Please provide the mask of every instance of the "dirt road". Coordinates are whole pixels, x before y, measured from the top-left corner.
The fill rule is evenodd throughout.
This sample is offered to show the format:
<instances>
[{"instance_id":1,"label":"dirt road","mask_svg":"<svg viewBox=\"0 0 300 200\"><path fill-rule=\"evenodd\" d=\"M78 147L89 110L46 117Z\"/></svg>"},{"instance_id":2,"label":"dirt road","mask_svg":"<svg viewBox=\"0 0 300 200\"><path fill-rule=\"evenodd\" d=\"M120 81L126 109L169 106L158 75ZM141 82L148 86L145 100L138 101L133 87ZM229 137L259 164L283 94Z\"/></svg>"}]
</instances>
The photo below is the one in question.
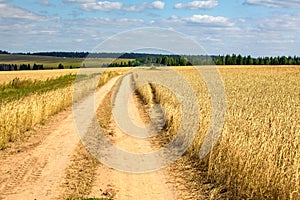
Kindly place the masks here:
<instances>
[{"instance_id":1,"label":"dirt road","mask_svg":"<svg viewBox=\"0 0 300 200\"><path fill-rule=\"evenodd\" d=\"M14 153L0 152L0 161L1 165L0 172L0 199L58 199L64 191L60 184L64 182L64 176L66 169L69 165L75 148L80 140L75 127L73 114L70 108L55 116L51 122L38 130L38 134L44 136L37 144ZM96 175L91 194L87 197L94 197L98 198L105 197L116 199L176 199L173 186L168 183L168 179L164 170L148 173L143 173L137 174L122 172L114 169L110 166L99 164ZM153 151L150 141L146 137L145 132L141 132L140 139L135 138L139 132L145 125L139 116L139 112L136 104L136 100L131 96L130 76L125 76L121 83L114 102L115 108L119 108L128 107L128 118L130 122L126 126L127 134L120 130L116 123L111 123L112 137L110 138L115 146L128 152L137 153L145 153ZM97 93L95 102L99 105L103 99L113 87L119 77L116 77L100 89ZM114 159L116 165L134 167L136 166L143 167L141 160L129 160L121 155ZM78 104L79 110L84 108L89 104L84 101ZM159 158L154 157L150 164L159 164ZM129 101L124 96L130 96ZM133 135L130 135L131 130Z\"/></svg>"},{"instance_id":2,"label":"dirt road","mask_svg":"<svg viewBox=\"0 0 300 200\"><path fill-rule=\"evenodd\" d=\"M38 134L46 136L39 144L22 152L9 155L5 152L0 152L0 161L1 165L0 172L0 199L57 199L61 192L60 185L64 176L65 170L69 163L74 149L79 142L79 138L76 131L73 119L73 114L71 108L57 115L53 121L56 121L40 129ZM116 77L108 82L107 84L97 91L97 102L100 102L111 89L119 77Z\"/></svg>"},{"instance_id":3,"label":"dirt road","mask_svg":"<svg viewBox=\"0 0 300 200\"><path fill-rule=\"evenodd\" d=\"M167 200L170 199L176 199L175 196L174 190L167 180L166 171L162 169L158 171L138 174L128 173L113 169L115 166L110 166L100 165L97 171L97 176L90 197L106 197L123 200L128 199L142 199L140 200L161 199ZM151 143L147 138L147 132L143 131L144 124L139 115L136 99L131 95L132 91L130 85L131 80L130 75L124 77L115 98L113 113L115 113L115 118L118 119L117 115L121 116L122 121L114 122L111 123L111 132L113 136L110 138L114 145L126 152L131 153L148 153L153 151ZM120 167L124 166L123 170L130 169L135 169L135 167L145 167L146 171L148 166L142 166L149 164L141 159L133 159L120 153L118 158L114 160L114 164ZM159 164L159 158L154 158L150 164ZM113 159L114 155L113 154L107 156Z\"/></svg>"}]
</instances>

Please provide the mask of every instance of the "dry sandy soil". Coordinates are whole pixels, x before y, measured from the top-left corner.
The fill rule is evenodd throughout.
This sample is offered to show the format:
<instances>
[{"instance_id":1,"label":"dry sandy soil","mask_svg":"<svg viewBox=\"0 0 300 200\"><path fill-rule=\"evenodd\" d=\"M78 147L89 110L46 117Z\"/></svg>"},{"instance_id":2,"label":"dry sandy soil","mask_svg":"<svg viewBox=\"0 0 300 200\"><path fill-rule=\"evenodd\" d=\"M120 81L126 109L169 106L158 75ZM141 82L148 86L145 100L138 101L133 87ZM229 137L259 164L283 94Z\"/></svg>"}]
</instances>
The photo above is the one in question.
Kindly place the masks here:
<instances>
[{"instance_id":1,"label":"dry sandy soil","mask_svg":"<svg viewBox=\"0 0 300 200\"><path fill-rule=\"evenodd\" d=\"M79 141L74 122L72 110L70 109L59 114L47 125L37 130L38 134L44 136L44 137L38 139L42 141L37 142L29 148L21 148L15 152L11 151L4 152L0 152L0 161L1 165L0 172L0 199L55 199L59 197L61 190L60 185L64 176L65 170L69 163L74 149ZM99 90L97 97L100 102L111 89L117 80L117 78L114 78Z\"/></svg>"},{"instance_id":2,"label":"dry sandy soil","mask_svg":"<svg viewBox=\"0 0 300 200\"><path fill-rule=\"evenodd\" d=\"M65 173L66 169L69 165L74 151L80 140L78 136L74 122L72 110L70 108L56 116L48 123L37 130L39 136L36 142L20 147L16 147L0 153L0 161L1 165L0 172L0 199L56 199L60 197L64 190L61 186L64 181ZM167 173L164 169L149 173L141 173L137 174L122 172L105 165L99 164L96 171L92 188L89 197L121 199L176 199L176 195L174 191L173 186L170 182ZM121 131L117 124L113 122L110 125L112 133L109 139L116 146L129 152L139 153L151 152L153 149L150 141L146 139L137 139ZM129 76L125 76L116 95L115 102L119 107L128 106L129 116L132 122L127 128L131 129L131 126L146 126L140 118L135 99L130 97L129 101L122 101L122 96L131 94L130 81ZM113 87L119 77L113 79L100 89L97 96L97 105L99 105L104 97ZM126 157L121 156L115 159L116 164L130 166L142 166L139 160L126 160ZM160 162L158 158L152 162Z\"/></svg>"},{"instance_id":3,"label":"dry sandy soil","mask_svg":"<svg viewBox=\"0 0 300 200\"><path fill-rule=\"evenodd\" d=\"M161 169L153 172L137 173L133 173L136 167L138 166L146 169L148 162L144 162L141 159L128 157L126 155L120 154L111 167L101 164L99 166L96 172L96 177L90 197L107 197L115 199L143 199L147 200L158 199L177 199L173 187L168 180L167 170ZM145 127L145 125L139 114L136 100L132 94L131 96L132 91L130 85L130 75L124 77L115 98L114 105L115 112L122 116L129 115L129 119L126 123L121 125L116 122L112 122L110 125L110 141L116 146L129 154L134 153L145 153L152 152L153 150L151 143L148 139L142 139L131 136L133 132L139 133L134 129ZM116 155L112 152L108 152L107 156L112 159ZM159 158L154 159L150 162L155 163L159 162ZM115 165L120 166L121 169L117 170L113 169ZM141 132L140 133L139 137L148 137ZM124 170L130 171L132 173L124 172ZM122 108L128 108L128 113L127 111ZM123 97L129 97L128 99Z\"/></svg>"}]
</instances>

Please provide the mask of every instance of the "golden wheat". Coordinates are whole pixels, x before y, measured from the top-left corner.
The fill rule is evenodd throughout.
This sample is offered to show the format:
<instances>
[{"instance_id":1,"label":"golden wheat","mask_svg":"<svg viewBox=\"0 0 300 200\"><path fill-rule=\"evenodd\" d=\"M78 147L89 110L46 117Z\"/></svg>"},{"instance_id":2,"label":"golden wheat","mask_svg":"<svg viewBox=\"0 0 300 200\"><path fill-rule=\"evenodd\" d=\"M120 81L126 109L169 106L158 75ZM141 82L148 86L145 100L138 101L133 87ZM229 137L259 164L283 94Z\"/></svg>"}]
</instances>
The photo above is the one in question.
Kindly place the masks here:
<instances>
[{"instance_id":1,"label":"golden wheat","mask_svg":"<svg viewBox=\"0 0 300 200\"><path fill-rule=\"evenodd\" d=\"M76 102L82 98L88 93L96 86L100 87L110 80L113 77L126 72L130 69L123 69L118 72L113 71L114 69L109 70L103 70L101 76L95 76L94 78L76 83L76 88L77 92L74 93L74 85L69 86L65 88L58 89L54 88L52 90L45 93L37 93L27 97L22 98L18 100L10 102L4 102L0 104L0 149L5 148L7 143L16 141L24 139L24 132L30 129L35 125L47 119L51 116L57 113L66 107L71 105L73 101Z\"/></svg>"},{"instance_id":2,"label":"golden wheat","mask_svg":"<svg viewBox=\"0 0 300 200\"><path fill-rule=\"evenodd\" d=\"M63 108L67 106L72 102L72 98L71 93L72 91L70 86L66 88L60 89L41 94L34 94L28 97L23 98L16 101L11 102L7 103L2 103L0 106L0 146L2 146L8 142L11 142L22 138L23 133L34 125L46 119L50 116L58 112Z\"/></svg>"},{"instance_id":3,"label":"golden wheat","mask_svg":"<svg viewBox=\"0 0 300 200\"><path fill-rule=\"evenodd\" d=\"M33 71L35 70L29 71L4 71L0 72L0 84L7 83L11 81L15 78L17 77L21 80L31 79L34 80L41 80L43 81L51 78L55 78L61 76L71 74L76 74L78 70L79 69L66 69L62 70L43 70Z\"/></svg>"},{"instance_id":4,"label":"golden wheat","mask_svg":"<svg viewBox=\"0 0 300 200\"><path fill-rule=\"evenodd\" d=\"M230 192L230 198L265 199L300 199L300 129L299 125L300 113L299 99L300 95L300 67L234 67L221 67L220 71L224 82L227 98L227 104L226 119L221 139L206 160L207 164L208 178L218 184L224 185ZM173 68L181 74L190 84L196 93L200 107L200 127L194 141L189 150L191 157L196 157L209 127L211 111L210 95L201 77L194 68ZM152 95L165 108L168 130L166 134L170 134L173 139L180 123L180 116L178 112L180 108L171 91L158 85L152 84ZM151 71L151 73L137 72L137 80L146 78L148 83L152 77L155 83L155 78L160 77L167 81L168 71ZM138 91L142 95L149 95L150 91ZM139 90L150 90L146 86ZM149 97L142 97L150 103ZM176 78L170 81L176 82Z\"/></svg>"}]
</instances>

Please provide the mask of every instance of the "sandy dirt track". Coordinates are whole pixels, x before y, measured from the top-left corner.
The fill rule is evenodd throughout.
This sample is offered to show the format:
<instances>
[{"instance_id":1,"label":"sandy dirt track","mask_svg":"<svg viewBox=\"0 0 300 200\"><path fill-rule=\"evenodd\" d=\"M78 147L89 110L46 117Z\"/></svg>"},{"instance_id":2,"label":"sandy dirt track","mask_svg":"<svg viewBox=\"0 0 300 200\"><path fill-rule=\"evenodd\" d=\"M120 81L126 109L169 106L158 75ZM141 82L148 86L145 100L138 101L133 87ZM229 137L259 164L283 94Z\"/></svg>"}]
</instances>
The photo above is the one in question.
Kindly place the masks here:
<instances>
[{"instance_id":1,"label":"sandy dirt track","mask_svg":"<svg viewBox=\"0 0 300 200\"><path fill-rule=\"evenodd\" d=\"M0 172L0 199L58 199L65 190L60 186L64 181L64 177L66 170L69 165L77 145L80 140L75 127L73 114L71 107L55 116L53 121L39 129L39 134L44 135L37 144L14 153L0 152L0 161L1 165ZM172 185L168 180L167 172L163 169L154 172L134 174L119 171L100 163L97 169L93 184L92 191L88 197L92 197L99 198L103 197L117 199L138 199L142 200L153 199L177 199ZM136 126L141 127L146 126L139 116L139 111L137 107L137 99L131 95L131 78L128 74L122 80L116 96L114 104L120 107L128 107L128 112L121 114L128 115L130 122L126 128L129 132L125 135L115 122L111 122L110 127L113 134L110 139L115 146L126 151L136 153L144 153L154 151L151 142L147 139L138 139L130 134L130 129L136 133ZM100 89L95 96L95 105L94 110L99 105L107 94L113 89L115 84L120 77L115 77ZM136 165L142 167L140 160L129 160L121 155L114 159L115 164L135 167ZM83 109L90 103L83 101L78 105L79 109ZM159 158L155 158L149 162L159 164ZM131 96L126 102L124 96ZM93 131L89 134L95 140ZM140 137L147 137L144 132Z\"/></svg>"},{"instance_id":2,"label":"sandy dirt track","mask_svg":"<svg viewBox=\"0 0 300 200\"><path fill-rule=\"evenodd\" d=\"M74 123L72 110L70 109L61 113L55 117L62 120L56 120L56 123L51 123L45 127L41 128L42 133L37 133L46 136L38 145L20 152L21 153L8 154L5 152L0 152L0 199L57 199L61 192L60 185L64 176L65 170L68 165L73 152L79 140ZM119 77L116 77L111 80L97 92L97 98L98 102L102 100L111 89Z\"/></svg>"},{"instance_id":3,"label":"sandy dirt track","mask_svg":"<svg viewBox=\"0 0 300 200\"><path fill-rule=\"evenodd\" d=\"M168 181L167 172L163 169L153 172L135 174L133 173L128 173L116 170L110 166L106 166L101 164L96 173L97 175L90 197L107 197L120 200L131 199L149 200L156 199L168 200L169 199L176 199L174 190ZM131 94L132 91L130 85L131 77L128 75L123 78L117 94L115 98L114 107L120 107L120 112L124 107L128 108L128 112L122 113L118 113L122 116L128 115L132 122L125 124L127 132L127 134L124 134L124 128L122 132L116 122L111 122L111 131L113 136L110 139L116 146L125 151L133 153L143 153L152 152L153 150L151 143L148 139L139 139L130 135L132 129L133 133L135 128L145 126L139 115L139 111L137 107L137 101ZM125 156L120 155L117 159L114 160L115 164L122 166L128 165L133 167L138 166L143 167L142 161L138 159L135 160L129 159ZM159 157L150 161L153 162L159 162ZM140 137L144 137L147 136L141 133ZM128 99L124 98L126 96L132 96ZM112 158L115 155L111 155Z\"/></svg>"}]
</instances>

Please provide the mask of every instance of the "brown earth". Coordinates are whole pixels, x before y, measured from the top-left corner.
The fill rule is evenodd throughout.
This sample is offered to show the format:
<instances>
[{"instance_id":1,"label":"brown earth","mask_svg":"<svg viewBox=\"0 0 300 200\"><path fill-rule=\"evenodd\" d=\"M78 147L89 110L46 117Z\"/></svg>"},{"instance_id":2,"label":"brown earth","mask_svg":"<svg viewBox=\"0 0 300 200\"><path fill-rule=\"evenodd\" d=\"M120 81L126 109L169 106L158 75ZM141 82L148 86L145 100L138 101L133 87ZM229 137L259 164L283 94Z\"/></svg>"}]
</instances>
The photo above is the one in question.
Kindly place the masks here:
<instances>
[{"instance_id":1,"label":"brown earth","mask_svg":"<svg viewBox=\"0 0 300 200\"><path fill-rule=\"evenodd\" d=\"M64 184L65 175L70 167L80 140L77 134L73 116L72 109L69 108L53 117L46 125L35 128L35 135L31 137L21 145L12 145L10 149L0 152L0 161L1 165L0 172L0 199L56 199L61 198L66 189L60 186ZM98 164L93 179L94 180L89 197L121 199L177 199L172 183L169 182L168 172L164 169L153 172L137 174L122 172L102 164ZM140 140L125 134L120 130L116 124L112 122L109 126L112 133L110 138L114 145L131 152L139 153L152 152L153 148L149 140ZM131 120L141 127L145 125L139 116L139 112L134 99L130 98L128 105ZM97 93L97 104L98 106L113 87L119 77L116 77L100 89ZM135 164L130 161L120 157L117 162L127 163L128 165ZM78 160L77 165L85 162ZM130 92L130 88L127 88L126 92ZM77 173L76 170L72 173ZM86 157L80 156L84 159Z\"/></svg>"},{"instance_id":2,"label":"brown earth","mask_svg":"<svg viewBox=\"0 0 300 200\"><path fill-rule=\"evenodd\" d=\"M162 199L166 200L177 199L173 186L168 180L168 173L164 168L153 172L134 174L136 173L129 173L113 169L113 167L107 166L100 164L96 172L95 182L94 182L91 193L89 197L98 197L118 199L122 200L125 199L139 199L143 200L158 199ZM117 124L112 120L109 129L110 141L116 146L130 153L144 153L154 151L151 142L147 139L138 139L132 136L128 135L121 131ZM114 103L125 104L121 106L128 106L128 113L130 118L134 125L141 127L144 127L145 125L139 114L136 100L132 95L128 102L118 99L131 93L130 82L130 76L125 76L118 92L123 94L116 95ZM129 160L125 157L120 156L115 162L121 166L128 165L137 165L140 160ZM130 128L134 128L129 125L126 130L130 132ZM157 160L153 160L153 162L159 162L157 157ZM118 113L124 116L126 113Z\"/></svg>"},{"instance_id":3,"label":"brown earth","mask_svg":"<svg viewBox=\"0 0 300 200\"><path fill-rule=\"evenodd\" d=\"M61 190L60 185L64 176L65 170L69 163L74 150L79 141L74 122L72 110L71 107L65 111L55 116L48 125L42 127L35 130L39 136L36 137L36 141L27 141L31 144L24 144L19 147L13 147L9 150L0 152L0 161L1 165L0 172L0 199L56 199L60 196ZM110 90L119 77L116 77L110 81L97 92L97 98L100 102Z\"/></svg>"}]
</instances>

